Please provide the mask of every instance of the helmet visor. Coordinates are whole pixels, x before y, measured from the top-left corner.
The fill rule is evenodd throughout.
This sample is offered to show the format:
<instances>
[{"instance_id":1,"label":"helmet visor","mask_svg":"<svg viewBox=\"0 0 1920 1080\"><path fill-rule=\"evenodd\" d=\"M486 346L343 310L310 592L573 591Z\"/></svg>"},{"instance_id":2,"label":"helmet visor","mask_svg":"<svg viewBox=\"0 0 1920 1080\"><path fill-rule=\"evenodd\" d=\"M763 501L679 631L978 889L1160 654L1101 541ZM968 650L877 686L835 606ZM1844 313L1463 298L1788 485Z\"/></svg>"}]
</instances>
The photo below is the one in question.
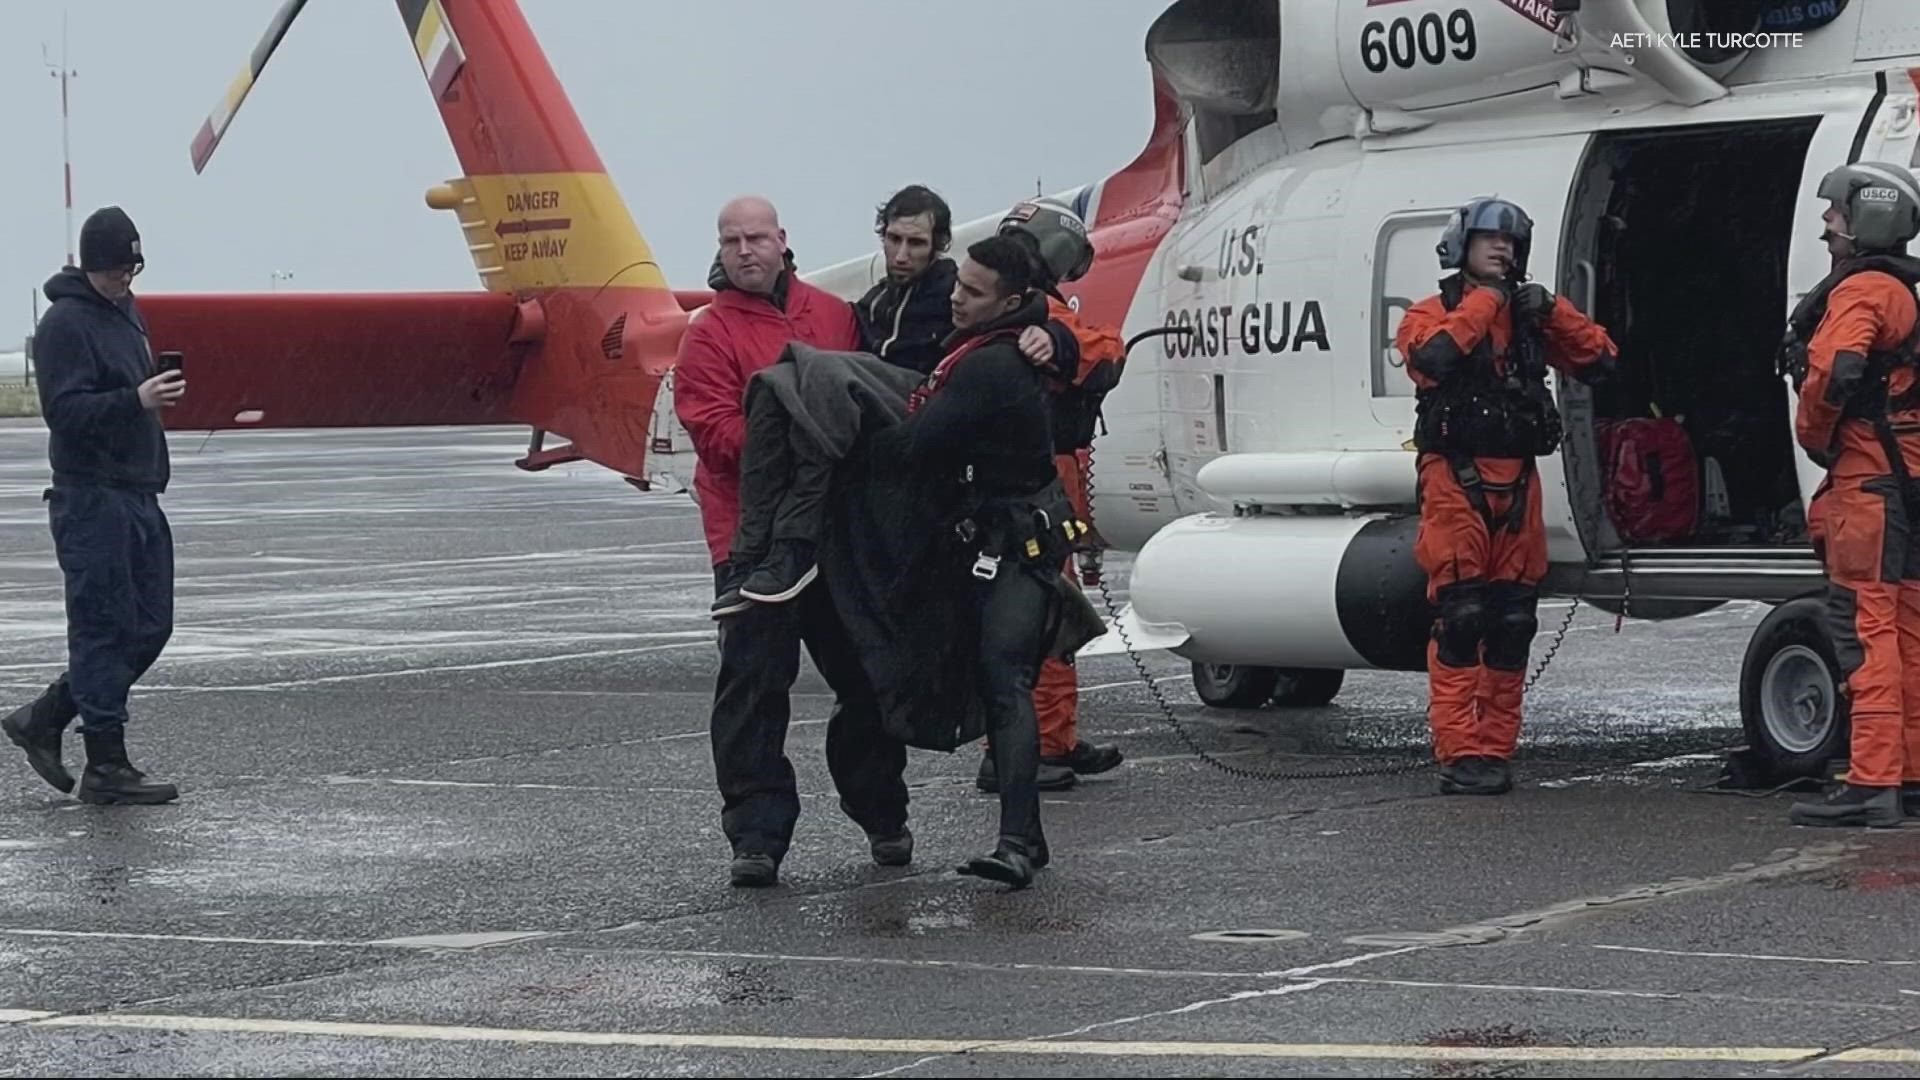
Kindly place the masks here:
<instances>
[{"instance_id":1,"label":"helmet visor","mask_svg":"<svg viewBox=\"0 0 1920 1080\"><path fill-rule=\"evenodd\" d=\"M1504 233L1519 241L1530 239L1531 221L1520 208L1511 203L1500 200L1489 200L1471 205L1466 216L1465 228L1468 233L1483 231Z\"/></svg>"}]
</instances>

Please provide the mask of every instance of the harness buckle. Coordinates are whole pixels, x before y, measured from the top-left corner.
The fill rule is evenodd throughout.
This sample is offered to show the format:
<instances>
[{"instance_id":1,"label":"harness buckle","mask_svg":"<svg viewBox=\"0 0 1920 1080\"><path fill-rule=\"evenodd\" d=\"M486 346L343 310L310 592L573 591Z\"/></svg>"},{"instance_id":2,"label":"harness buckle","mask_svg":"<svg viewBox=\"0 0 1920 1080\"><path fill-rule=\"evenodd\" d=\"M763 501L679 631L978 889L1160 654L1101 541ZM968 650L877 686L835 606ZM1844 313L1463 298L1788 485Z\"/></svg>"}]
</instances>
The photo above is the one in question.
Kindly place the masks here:
<instances>
[{"instance_id":1,"label":"harness buckle","mask_svg":"<svg viewBox=\"0 0 1920 1080\"><path fill-rule=\"evenodd\" d=\"M973 576L984 581L990 581L995 579L999 571L1000 557L981 553L971 568Z\"/></svg>"}]
</instances>

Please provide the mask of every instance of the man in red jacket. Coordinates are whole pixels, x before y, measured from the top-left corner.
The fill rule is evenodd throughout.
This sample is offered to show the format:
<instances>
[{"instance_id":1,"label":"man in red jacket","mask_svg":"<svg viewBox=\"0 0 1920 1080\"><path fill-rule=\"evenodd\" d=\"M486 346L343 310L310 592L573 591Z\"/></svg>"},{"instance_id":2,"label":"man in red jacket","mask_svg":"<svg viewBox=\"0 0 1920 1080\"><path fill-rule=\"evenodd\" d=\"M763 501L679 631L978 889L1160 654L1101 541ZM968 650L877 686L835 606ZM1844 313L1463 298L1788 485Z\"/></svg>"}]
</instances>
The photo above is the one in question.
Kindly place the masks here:
<instances>
[{"instance_id":1,"label":"man in red jacket","mask_svg":"<svg viewBox=\"0 0 1920 1080\"><path fill-rule=\"evenodd\" d=\"M735 886L774 885L800 810L794 773L783 747L790 717L789 693L798 673L802 640L837 697L826 737L828 763L844 811L867 832L872 857L883 866L910 863L913 837L907 827L906 746L883 735L873 694L822 583L817 583L788 604L753 604L720 623L721 662L711 723L716 778L724 801L722 824L734 854L730 875ZM675 412L691 438L698 460L694 485L715 570L716 596L740 573L731 564L729 546L738 524L740 465L746 440L744 393L750 376L776 362L794 339L827 350L850 351L858 348L858 330L851 305L795 276L775 208L766 199L748 195L728 202L719 215L720 270L714 302L690 324L679 350L674 377Z\"/></svg>"}]
</instances>

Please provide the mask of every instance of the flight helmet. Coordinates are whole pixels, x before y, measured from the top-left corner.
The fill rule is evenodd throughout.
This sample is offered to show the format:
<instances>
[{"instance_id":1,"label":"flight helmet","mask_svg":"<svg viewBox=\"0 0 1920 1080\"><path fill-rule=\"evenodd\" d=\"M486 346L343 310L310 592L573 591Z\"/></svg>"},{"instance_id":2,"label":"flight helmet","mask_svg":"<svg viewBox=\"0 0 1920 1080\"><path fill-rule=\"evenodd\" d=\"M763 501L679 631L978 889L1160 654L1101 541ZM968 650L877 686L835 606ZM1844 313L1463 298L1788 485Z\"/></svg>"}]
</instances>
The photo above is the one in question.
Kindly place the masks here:
<instances>
[{"instance_id":1,"label":"flight helmet","mask_svg":"<svg viewBox=\"0 0 1920 1080\"><path fill-rule=\"evenodd\" d=\"M1095 253L1083 221L1072 209L1055 199L1037 198L1016 203L1002 219L997 230L998 234L1022 237L1056 284L1078 280L1091 268Z\"/></svg>"},{"instance_id":2,"label":"flight helmet","mask_svg":"<svg viewBox=\"0 0 1920 1080\"><path fill-rule=\"evenodd\" d=\"M1532 221L1525 211L1515 203L1494 197L1479 197L1453 212L1436 250L1442 269L1457 270L1464 267L1472 233L1483 231L1505 233L1512 238L1514 246L1514 274L1525 277L1530 249Z\"/></svg>"},{"instance_id":3,"label":"flight helmet","mask_svg":"<svg viewBox=\"0 0 1920 1080\"><path fill-rule=\"evenodd\" d=\"M1886 162L1859 162L1836 167L1823 177L1817 190L1818 197L1836 203L1846 215L1851 238L1857 250L1864 252L1898 250L1920 233L1920 185L1906 168Z\"/></svg>"}]
</instances>

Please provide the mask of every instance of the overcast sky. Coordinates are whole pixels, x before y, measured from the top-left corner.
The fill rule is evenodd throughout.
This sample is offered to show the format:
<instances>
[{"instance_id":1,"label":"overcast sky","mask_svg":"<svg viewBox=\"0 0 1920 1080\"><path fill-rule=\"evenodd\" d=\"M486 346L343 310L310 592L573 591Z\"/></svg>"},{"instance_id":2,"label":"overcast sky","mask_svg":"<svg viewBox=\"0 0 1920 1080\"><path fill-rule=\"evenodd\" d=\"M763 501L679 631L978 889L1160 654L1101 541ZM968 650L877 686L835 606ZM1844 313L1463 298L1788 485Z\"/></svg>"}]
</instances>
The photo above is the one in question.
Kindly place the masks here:
<instances>
[{"instance_id":1,"label":"overcast sky","mask_svg":"<svg viewBox=\"0 0 1920 1080\"><path fill-rule=\"evenodd\" d=\"M1169 0L813 0L791 5L756 0L519 0L566 90L673 284L700 288L713 253L715 211L729 194L756 189L775 199L803 268L872 251L872 209L901 184L924 181L944 193L959 221L998 210L1042 184L1050 191L1099 178L1127 162L1146 141L1152 113L1143 33ZM42 57L43 42L58 60L63 8L68 14L76 229L95 206L120 203L141 228L148 264L137 291L266 291L279 270L300 290L478 289L454 216L424 207L425 188L460 173L393 0L313 0L271 60L204 174L194 175L187 150L196 131L266 27L281 0L203 0L132 4L107 0L37 0L0 7L0 202L7 210L0 274L0 350L12 349L31 330L32 296L64 260L59 87Z\"/></svg>"}]
</instances>

